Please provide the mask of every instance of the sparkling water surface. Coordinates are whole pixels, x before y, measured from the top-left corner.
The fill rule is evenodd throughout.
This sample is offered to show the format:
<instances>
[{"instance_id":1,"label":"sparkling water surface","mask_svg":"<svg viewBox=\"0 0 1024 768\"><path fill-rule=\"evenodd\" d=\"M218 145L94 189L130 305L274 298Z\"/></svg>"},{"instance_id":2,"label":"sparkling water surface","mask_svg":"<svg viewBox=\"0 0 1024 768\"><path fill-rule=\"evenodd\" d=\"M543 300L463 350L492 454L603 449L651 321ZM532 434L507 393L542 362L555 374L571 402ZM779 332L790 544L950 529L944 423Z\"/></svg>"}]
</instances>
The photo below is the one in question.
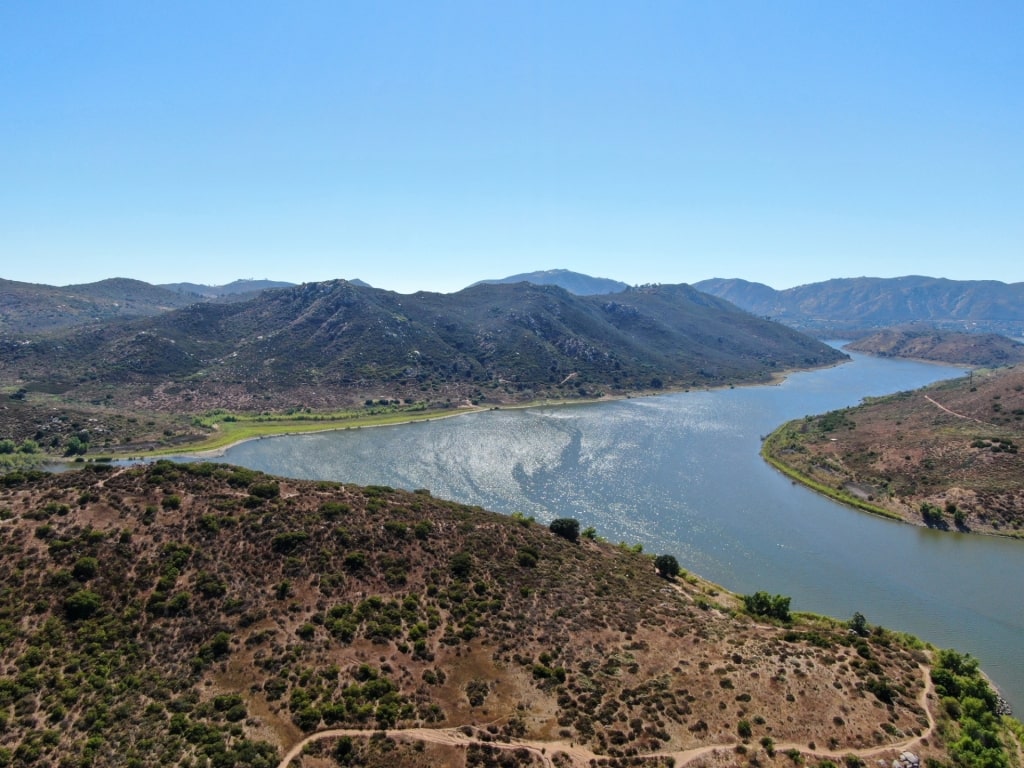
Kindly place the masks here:
<instances>
[{"instance_id":1,"label":"sparkling water surface","mask_svg":"<svg viewBox=\"0 0 1024 768\"><path fill-rule=\"evenodd\" d=\"M601 403L495 410L403 425L256 440L231 448L222 460L280 475L429 490L435 495L506 513L521 512L546 522L556 517L575 517L609 540L643 544L645 552L674 554L685 568L742 594L758 590L791 595L793 608L846 617L859 610L873 623L912 633L942 647L954 647L977 656L1019 714L1024 712L1024 664L1018 659L1024 646L1024 542L927 530L878 518L841 506L792 482L759 459L760 438L786 420L855 404L865 397L910 389L965 373L961 368L855 355L853 362L829 369L795 374L778 385L671 394Z\"/></svg>"}]
</instances>

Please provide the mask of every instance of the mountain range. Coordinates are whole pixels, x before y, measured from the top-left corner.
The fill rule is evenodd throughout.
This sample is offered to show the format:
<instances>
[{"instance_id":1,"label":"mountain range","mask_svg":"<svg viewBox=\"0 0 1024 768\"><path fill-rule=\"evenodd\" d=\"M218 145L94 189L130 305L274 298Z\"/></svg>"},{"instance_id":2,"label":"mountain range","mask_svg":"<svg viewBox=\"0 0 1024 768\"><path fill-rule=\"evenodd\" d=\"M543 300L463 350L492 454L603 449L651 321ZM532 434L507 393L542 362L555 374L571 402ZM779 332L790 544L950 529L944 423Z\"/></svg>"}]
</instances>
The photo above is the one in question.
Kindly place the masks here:
<instances>
[{"instance_id":1,"label":"mountain range","mask_svg":"<svg viewBox=\"0 0 1024 768\"><path fill-rule=\"evenodd\" d=\"M748 311L821 336L858 337L884 327L922 321L942 330L996 333L1024 337L1024 283L1008 284L996 281L962 281L916 276L893 278L843 278L778 290L764 284L738 279L715 278L692 284L695 289L727 300ZM295 287L294 283L266 280L237 280L226 285L210 286L187 282L155 285L120 277L94 283L59 287L0 279L0 333L29 334L121 318L149 316L197 302L245 300L264 290ZM515 274L472 284L507 284L526 282L536 285L553 285L579 296L620 293L630 287L624 282L560 269ZM354 279L349 283L368 289L367 283Z\"/></svg>"},{"instance_id":2,"label":"mountain range","mask_svg":"<svg viewBox=\"0 0 1024 768\"><path fill-rule=\"evenodd\" d=\"M845 278L804 285L779 291L763 284L737 279L713 279L694 283L695 289L723 298L756 315L769 318L817 335L860 335L869 330L912 322L926 322L940 329L998 333L1017 337L1024 336L1024 283L1008 284L996 281L961 281L919 276L907 276L896 278Z\"/></svg>"},{"instance_id":3,"label":"mountain range","mask_svg":"<svg viewBox=\"0 0 1024 768\"><path fill-rule=\"evenodd\" d=\"M371 396L456 403L468 400L493 402L526 401L545 396L572 397L765 380L786 369L824 365L843 359L842 353L786 327L753 316L724 301L682 285L634 288L612 296L577 296L557 287L525 283L474 286L453 294L420 293L404 295L336 280L264 292L244 302L200 303L151 317L74 329L58 336L3 340L0 377L25 388L64 393L74 397L192 410L302 404L313 408L358 403Z\"/></svg>"}]
</instances>

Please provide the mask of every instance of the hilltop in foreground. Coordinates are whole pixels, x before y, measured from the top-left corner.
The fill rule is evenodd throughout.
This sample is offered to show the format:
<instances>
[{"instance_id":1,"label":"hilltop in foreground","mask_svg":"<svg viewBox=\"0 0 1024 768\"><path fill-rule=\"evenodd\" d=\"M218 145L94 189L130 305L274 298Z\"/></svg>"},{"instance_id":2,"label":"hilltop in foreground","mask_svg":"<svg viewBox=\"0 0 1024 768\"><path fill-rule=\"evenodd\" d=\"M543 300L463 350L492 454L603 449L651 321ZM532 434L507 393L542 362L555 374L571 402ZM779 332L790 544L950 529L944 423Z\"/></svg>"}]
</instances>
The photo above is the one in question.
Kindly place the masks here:
<instances>
[{"instance_id":1,"label":"hilltop in foreground","mask_svg":"<svg viewBox=\"0 0 1024 768\"><path fill-rule=\"evenodd\" d=\"M969 658L935 652L881 629L789 615L788 599L758 594L742 601L694 577L659 578L649 557L573 534L572 525L559 526L562 537L535 523L387 488L286 480L220 464L158 465L115 469L102 465L54 476L7 475L0 500L4 584L0 604L0 761L5 765L258 766L301 765L460 766L790 765L844 760L849 767L911 751L916 758L970 765L1010 765L1018 752L996 698Z\"/></svg>"}]
</instances>

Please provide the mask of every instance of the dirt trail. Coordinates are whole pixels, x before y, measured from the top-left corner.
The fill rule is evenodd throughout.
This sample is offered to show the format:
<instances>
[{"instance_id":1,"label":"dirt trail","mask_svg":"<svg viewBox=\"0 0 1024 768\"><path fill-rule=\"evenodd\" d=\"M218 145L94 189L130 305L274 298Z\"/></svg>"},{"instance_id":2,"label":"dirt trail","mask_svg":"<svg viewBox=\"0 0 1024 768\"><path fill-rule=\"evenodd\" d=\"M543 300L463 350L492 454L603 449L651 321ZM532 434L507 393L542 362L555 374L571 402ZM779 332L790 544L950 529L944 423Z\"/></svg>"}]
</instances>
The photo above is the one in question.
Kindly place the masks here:
<instances>
[{"instance_id":1,"label":"dirt trail","mask_svg":"<svg viewBox=\"0 0 1024 768\"><path fill-rule=\"evenodd\" d=\"M991 427L996 426L980 420L979 419L955 412L938 402L928 395L924 395L925 399L943 411L955 417L966 420L972 421L987 427Z\"/></svg>"},{"instance_id":2,"label":"dirt trail","mask_svg":"<svg viewBox=\"0 0 1024 768\"><path fill-rule=\"evenodd\" d=\"M540 759L544 765L553 768L553 755L563 753L571 759L573 767L586 768L592 761L607 758L573 742L557 741L541 741L514 739L507 742L489 741L467 735L457 728L406 728L376 732L405 741L417 741L454 746L467 746L471 744L484 744L503 750L525 749ZM929 698L935 694L928 668L921 664L920 668L925 685L917 700L927 716L928 726L920 735L904 741L870 748L837 750L821 749L809 750L806 745L795 743L778 743L774 748L778 753L792 749L823 759L841 758L851 754L865 759L890 752L900 752L912 749L931 736L936 724L929 705ZM277 768L288 768L295 757L299 756L307 744L324 739L342 737L369 737L375 732L363 729L329 729L309 735L291 747ZM736 743L725 743L698 747L680 751L650 753L641 757L650 759L671 757L678 768L717 750L732 751Z\"/></svg>"}]
</instances>

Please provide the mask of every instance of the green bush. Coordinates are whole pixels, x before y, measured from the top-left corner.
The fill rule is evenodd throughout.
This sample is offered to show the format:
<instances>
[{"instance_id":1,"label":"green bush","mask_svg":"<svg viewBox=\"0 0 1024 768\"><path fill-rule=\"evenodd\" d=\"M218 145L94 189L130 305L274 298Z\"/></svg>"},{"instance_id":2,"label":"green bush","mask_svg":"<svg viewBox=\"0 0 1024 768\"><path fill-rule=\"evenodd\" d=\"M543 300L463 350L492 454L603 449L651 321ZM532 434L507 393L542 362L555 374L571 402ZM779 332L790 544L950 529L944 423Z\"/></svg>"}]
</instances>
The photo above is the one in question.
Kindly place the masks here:
<instances>
[{"instance_id":1,"label":"green bush","mask_svg":"<svg viewBox=\"0 0 1024 768\"><path fill-rule=\"evenodd\" d=\"M274 536L271 543L274 551L282 554L292 552L308 541L310 537L308 533L300 531L282 533Z\"/></svg>"},{"instance_id":2,"label":"green bush","mask_svg":"<svg viewBox=\"0 0 1024 768\"><path fill-rule=\"evenodd\" d=\"M472 569L472 558L469 553L464 551L458 553L452 557L449 565L449 569L452 576L458 579L463 580L468 579Z\"/></svg>"},{"instance_id":3,"label":"green bush","mask_svg":"<svg viewBox=\"0 0 1024 768\"><path fill-rule=\"evenodd\" d=\"M655 567L658 574L662 577L671 580L678 576L681 570L678 561L674 556L667 554L662 554L655 558Z\"/></svg>"},{"instance_id":4,"label":"green bush","mask_svg":"<svg viewBox=\"0 0 1024 768\"><path fill-rule=\"evenodd\" d=\"M66 616L70 619L75 620L88 618L97 612L102 604L102 599L100 595L89 590L82 589L69 596L64 602L64 609Z\"/></svg>"},{"instance_id":5,"label":"green bush","mask_svg":"<svg viewBox=\"0 0 1024 768\"><path fill-rule=\"evenodd\" d=\"M278 482L264 482L262 483L255 483L250 486L248 490L251 495L262 499L269 499L276 498L281 494Z\"/></svg>"},{"instance_id":6,"label":"green bush","mask_svg":"<svg viewBox=\"0 0 1024 768\"><path fill-rule=\"evenodd\" d=\"M73 577L79 581L84 582L89 580L96 576L98 569L98 561L95 557L87 556L78 559L74 565L72 571Z\"/></svg>"},{"instance_id":7,"label":"green bush","mask_svg":"<svg viewBox=\"0 0 1024 768\"><path fill-rule=\"evenodd\" d=\"M772 596L765 592L759 591L751 595L744 595L743 600L745 609L752 614L776 619L787 623L791 620L790 609L790 597L779 595Z\"/></svg>"},{"instance_id":8,"label":"green bush","mask_svg":"<svg viewBox=\"0 0 1024 768\"><path fill-rule=\"evenodd\" d=\"M580 528L579 521L571 518L559 518L552 521L549 525L551 532L571 542L576 542L580 534Z\"/></svg>"},{"instance_id":9,"label":"green bush","mask_svg":"<svg viewBox=\"0 0 1024 768\"><path fill-rule=\"evenodd\" d=\"M539 554L536 549L529 547L522 547L517 552L517 562L521 567L532 568L536 566L539 558Z\"/></svg>"}]
</instances>

